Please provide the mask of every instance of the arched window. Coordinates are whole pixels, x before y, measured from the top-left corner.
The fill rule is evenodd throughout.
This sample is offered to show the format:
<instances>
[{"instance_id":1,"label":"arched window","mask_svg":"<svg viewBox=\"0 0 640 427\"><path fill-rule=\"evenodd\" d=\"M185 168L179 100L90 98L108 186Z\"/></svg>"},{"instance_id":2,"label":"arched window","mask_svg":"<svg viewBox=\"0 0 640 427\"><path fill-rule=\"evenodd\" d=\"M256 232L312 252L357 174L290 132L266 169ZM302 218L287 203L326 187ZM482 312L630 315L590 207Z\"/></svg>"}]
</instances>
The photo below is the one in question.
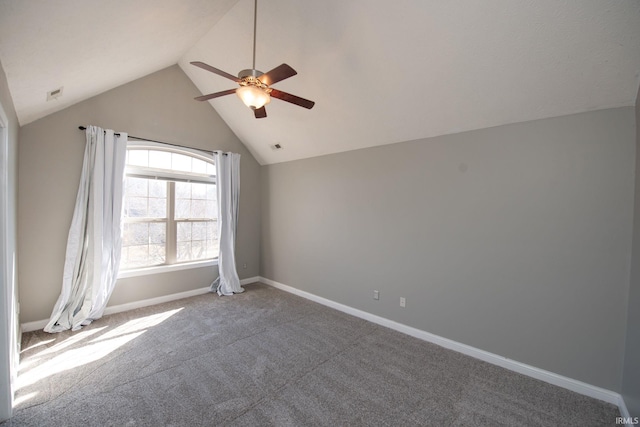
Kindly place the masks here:
<instances>
[{"instance_id":1,"label":"arched window","mask_svg":"<svg viewBox=\"0 0 640 427\"><path fill-rule=\"evenodd\" d=\"M216 171L213 157L197 151L143 141L128 141L124 195L124 211L121 270L136 269L155 266L176 264L215 259L218 255L219 245L217 231Z\"/></svg>"}]
</instances>

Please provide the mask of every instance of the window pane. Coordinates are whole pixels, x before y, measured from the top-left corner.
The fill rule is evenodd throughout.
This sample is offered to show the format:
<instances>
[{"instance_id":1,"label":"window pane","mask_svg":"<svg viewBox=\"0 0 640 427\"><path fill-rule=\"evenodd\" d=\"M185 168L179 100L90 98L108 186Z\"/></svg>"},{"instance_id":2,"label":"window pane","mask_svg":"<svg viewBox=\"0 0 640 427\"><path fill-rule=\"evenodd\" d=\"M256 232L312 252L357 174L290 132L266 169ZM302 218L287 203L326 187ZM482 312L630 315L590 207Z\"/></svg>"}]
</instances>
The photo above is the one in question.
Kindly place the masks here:
<instances>
[{"instance_id":1,"label":"window pane","mask_svg":"<svg viewBox=\"0 0 640 427\"><path fill-rule=\"evenodd\" d=\"M144 267L163 264L165 263L166 223L148 222L141 222L139 223L125 223L123 229L123 240L120 269Z\"/></svg>"},{"instance_id":2,"label":"window pane","mask_svg":"<svg viewBox=\"0 0 640 427\"><path fill-rule=\"evenodd\" d=\"M177 182L175 183L175 187L176 197L179 199L187 199L191 198L191 187L190 183L186 182Z\"/></svg>"},{"instance_id":3,"label":"window pane","mask_svg":"<svg viewBox=\"0 0 640 427\"><path fill-rule=\"evenodd\" d=\"M148 180L149 189L148 193L150 197L155 197L166 198L167 188L167 181L157 180L153 180Z\"/></svg>"},{"instance_id":4,"label":"window pane","mask_svg":"<svg viewBox=\"0 0 640 427\"><path fill-rule=\"evenodd\" d=\"M127 156L127 164L137 166L148 166L148 150L129 149L131 150L127 150L128 155Z\"/></svg>"},{"instance_id":5,"label":"window pane","mask_svg":"<svg viewBox=\"0 0 640 427\"><path fill-rule=\"evenodd\" d=\"M166 198L149 198L149 202L148 217L153 218L162 218L166 217L166 210L167 206L166 202Z\"/></svg>"},{"instance_id":6,"label":"window pane","mask_svg":"<svg viewBox=\"0 0 640 427\"><path fill-rule=\"evenodd\" d=\"M175 212L175 218L178 219L178 218L185 219L190 217L191 207L191 199L176 199Z\"/></svg>"},{"instance_id":7,"label":"window pane","mask_svg":"<svg viewBox=\"0 0 640 427\"><path fill-rule=\"evenodd\" d=\"M123 246L130 246L143 244L147 244L149 240L149 234L148 223L125 223L123 227Z\"/></svg>"},{"instance_id":8,"label":"window pane","mask_svg":"<svg viewBox=\"0 0 640 427\"><path fill-rule=\"evenodd\" d=\"M206 196L207 200L216 200L217 198L216 186L214 185L207 185L207 187Z\"/></svg>"},{"instance_id":9,"label":"window pane","mask_svg":"<svg viewBox=\"0 0 640 427\"><path fill-rule=\"evenodd\" d=\"M204 161L199 159L193 158L192 161L192 172L202 174L206 174L207 172L207 163Z\"/></svg>"},{"instance_id":10,"label":"window pane","mask_svg":"<svg viewBox=\"0 0 640 427\"><path fill-rule=\"evenodd\" d=\"M206 218L206 206L207 202L204 200L192 200L191 203L191 218Z\"/></svg>"},{"instance_id":11,"label":"window pane","mask_svg":"<svg viewBox=\"0 0 640 427\"><path fill-rule=\"evenodd\" d=\"M171 153L164 151L151 150L153 151L149 151L149 167L163 169L171 169Z\"/></svg>"},{"instance_id":12,"label":"window pane","mask_svg":"<svg viewBox=\"0 0 640 427\"><path fill-rule=\"evenodd\" d=\"M142 196L146 197L148 194L148 179L131 177L127 177L125 181L125 194L132 196Z\"/></svg>"},{"instance_id":13,"label":"window pane","mask_svg":"<svg viewBox=\"0 0 640 427\"><path fill-rule=\"evenodd\" d=\"M148 202L148 198L142 197L127 197L125 200L125 217L138 218L147 217L148 209L147 210Z\"/></svg>"},{"instance_id":14,"label":"window pane","mask_svg":"<svg viewBox=\"0 0 640 427\"><path fill-rule=\"evenodd\" d=\"M127 265L137 266L140 265L145 265L148 259L148 245L136 245L128 247L128 254Z\"/></svg>"},{"instance_id":15,"label":"window pane","mask_svg":"<svg viewBox=\"0 0 640 427\"><path fill-rule=\"evenodd\" d=\"M177 243L177 260L181 262L190 261L194 258L191 257L191 242L181 242Z\"/></svg>"},{"instance_id":16,"label":"window pane","mask_svg":"<svg viewBox=\"0 0 640 427\"><path fill-rule=\"evenodd\" d=\"M213 184L208 184L206 190L206 207L205 218L217 218L217 187Z\"/></svg>"},{"instance_id":17,"label":"window pane","mask_svg":"<svg viewBox=\"0 0 640 427\"><path fill-rule=\"evenodd\" d=\"M189 222L181 222L177 223L177 242L187 242L191 241L192 231L192 224Z\"/></svg>"},{"instance_id":18,"label":"window pane","mask_svg":"<svg viewBox=\"0 0 640 427\"><path fill-rule=\"evenodd\" d=\"M177 182L176 187L175 219L211 219L216 217L216 206L215 197L216 189L214 184Z\"/></svg>"},{"instance_id":19,"label":"window pane","mask_svg":"<svg viewBox=\"0 0 640 427\"><path fill-rule=\"evenodd\" d=\"M207 221L207 240L213 241L214 240L218 240L217 232L218 234L217 225L217 221L213 220L215 221Z\"/></svg>"},{"instance_id":20,"label":"window pane","mask_svg":"<svg viewBox=\"0 0 640 427\"><path fill-rule=\"evenodd\" d=\"M164 264L165 260L165 254L166 250L164 244L155 244L153 245L149 245L149 265L157 265Z\"/></svg>"},{"instance_id":21,"label":"window pane","mask_svg":"<svg viewBox=\"0 0 640 427\"><path fill-rule=\"evenodd\" d=\"M127 177L125 181L125 191L124 210L125 218L166 218L167 196L167 183L153 179L131 177Z\"/></svg>"},{"instance_id":22,"label":"window pane","mask_svg":"<svg viewBox=\"0 0 640 427\"><path fill-rule=\"evenodd\" d=\"M207 191L207 184L201 183L193 183L192 185L191 183L192 189L192 193L191 197L194 199L206 199Z\"/></svg>"},{"instance_id":23,"label":"window pane","mask_svg":"<svg viewBox=\"0 0 640 427\"><path fill-rule=\"evenodd\" d=\"M149 224L149 244L166 244L166 223L159 223L155 222Z\"/></svg>"},{"instance_id":24,"label":"window pane","mask_svg":"<svg viewBox=\"0 0 640 427\"><path fill-rule=\"evenodd\" d=\"M216 221L181 221L177 223L177 261L184 262L218 257L218 250L219 246L217 236L217 225Z\"/></svg>"},{"instance_id":25,"label":"window pane","mask_svg":"<svg viewBox=\"0 0 640 427\"><path fill-rule=\"evenodd\" d=\"M174 170L187 172L191 172L192 168L191 167L191 157L184 155L180 154L172 153L172 169Z\"/></svg>"},{"instance_id":26,"label":"window pane","mask_svg":"<svg viewBox=\"0 0 640 427\"><path fill-rule=\"evenodd\" d=\"M207 236L206 231L206 222L196 222L192 223L192 239L195 240L199 240L203 241L206 240Z\"/></svg>"},{"instance_id":27,"label":"window pane","mask_svg":"<svg viewBox=\"0 0 640 427\"><path fill-rule=\"evenodd\" d=\"M206 227L206 258L214 258L218 257L219 251L219 242L217 226L217 221L216 220L212 221L208 221Z\"/></svg>"},{"instance_id":28,"label":"window pane","mask_svg":"<svg viewBox=\"0 0 640 427\"><path fill-rule=\"evenodd\" d=\"M214 201L207 202L205 216L207 218L217 218L217 206Z\"/></svg>"},{"instance_id":29,"label":"window pane","mask_svg":"<svg viewBox=\"0 0 640 427\"><path fill-rule=\"evenodd\" d=\"M204 259L205 257L205 242L203 241L198 241L194 240L191 244L191 259L195 260L200 259Z\"/></svg>"}]
</instances>

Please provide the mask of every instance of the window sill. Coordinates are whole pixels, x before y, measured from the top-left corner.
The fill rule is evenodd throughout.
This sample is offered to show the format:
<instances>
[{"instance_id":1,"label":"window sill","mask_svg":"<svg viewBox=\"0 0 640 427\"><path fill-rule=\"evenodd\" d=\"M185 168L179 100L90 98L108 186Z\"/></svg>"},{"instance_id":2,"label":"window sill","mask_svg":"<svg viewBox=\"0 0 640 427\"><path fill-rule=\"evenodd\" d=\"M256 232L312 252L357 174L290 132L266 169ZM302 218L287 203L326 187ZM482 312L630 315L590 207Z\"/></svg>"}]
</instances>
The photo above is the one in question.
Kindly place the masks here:
<instances>
[{"instance_id":1,"label":"window sill","mask_svg":"<svg viewBox=\"0 0 640 427\"><path fill-rule=\"evenodd\" d=\"M142 268L119 271L118 279L128 278L133 277L177 271L191 269L214 266L218 265L218 259L212 259L214 260L209 260L186 263L168 265L164 265Z\"/></svg>"}]
</instances>

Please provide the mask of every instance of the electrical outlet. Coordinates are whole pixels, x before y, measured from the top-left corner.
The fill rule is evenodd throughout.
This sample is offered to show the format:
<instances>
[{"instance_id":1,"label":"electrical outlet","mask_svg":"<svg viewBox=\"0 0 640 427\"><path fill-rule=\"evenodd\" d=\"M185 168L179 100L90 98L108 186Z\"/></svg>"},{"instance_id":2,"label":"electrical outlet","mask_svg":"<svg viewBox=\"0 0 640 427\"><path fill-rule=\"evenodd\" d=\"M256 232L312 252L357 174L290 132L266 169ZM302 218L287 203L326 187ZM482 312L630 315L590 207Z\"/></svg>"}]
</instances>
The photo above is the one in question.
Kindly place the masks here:
<instances>
[{"instance_id":1,"label":"electrical outlet","mask_svg":"<svg viewBox=\"0 0 640 427\"><path fill-rule=\"evenodd\" d=\"M400 307L406 307L406 299L404 297L400 297Z\"/></svg>"},{"instance_id":2,"label":"electrical outlet","mask_svg":"<svg viewBox=\"0 0 640 427\"><path fill-rule=\"evenodd\" d=\"M379 300L379 292L378 290L374 290L373 293L373 299L375 300Z\"/></svg>"},{"instance_id":3,"label":"electrical outlet","mask_svg":"<svg viewBox=\"0 0 640 427\"><path fill-rule=\"evenodd\" d=\"M246 269L247 268L247 264L245 262L243 265L243 269Z\"/></svg>"}]
</instances>

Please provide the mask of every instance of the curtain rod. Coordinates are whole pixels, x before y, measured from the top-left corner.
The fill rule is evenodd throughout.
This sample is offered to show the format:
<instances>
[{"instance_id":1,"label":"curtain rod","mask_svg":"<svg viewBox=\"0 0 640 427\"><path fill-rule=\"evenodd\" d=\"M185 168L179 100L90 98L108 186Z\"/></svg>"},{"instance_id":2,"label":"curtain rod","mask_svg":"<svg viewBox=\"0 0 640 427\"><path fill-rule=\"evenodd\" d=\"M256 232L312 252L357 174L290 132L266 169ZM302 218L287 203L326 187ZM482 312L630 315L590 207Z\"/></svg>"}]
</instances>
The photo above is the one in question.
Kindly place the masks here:
<instances>
[{"instance_id":1,"label":"curtain rod","mask_svg":"<svg viewBox=\"0 0 640 427\"><path fill-rule=\"evenodd\" d=\"M203 151L207 151L205 150L199 149L183 145L155 140L147 138L143 138L131 135L128 135L128 138L133 139L144 141L154 142L172 146L174 146L182 148L193 149ZM86 130L86 126L79 126L78 129L81 130ZM115 135L120 136L120 132L114 132ZM228 154L223 152L222 154L226 156Z\"/></svg>"}]
</instances>

